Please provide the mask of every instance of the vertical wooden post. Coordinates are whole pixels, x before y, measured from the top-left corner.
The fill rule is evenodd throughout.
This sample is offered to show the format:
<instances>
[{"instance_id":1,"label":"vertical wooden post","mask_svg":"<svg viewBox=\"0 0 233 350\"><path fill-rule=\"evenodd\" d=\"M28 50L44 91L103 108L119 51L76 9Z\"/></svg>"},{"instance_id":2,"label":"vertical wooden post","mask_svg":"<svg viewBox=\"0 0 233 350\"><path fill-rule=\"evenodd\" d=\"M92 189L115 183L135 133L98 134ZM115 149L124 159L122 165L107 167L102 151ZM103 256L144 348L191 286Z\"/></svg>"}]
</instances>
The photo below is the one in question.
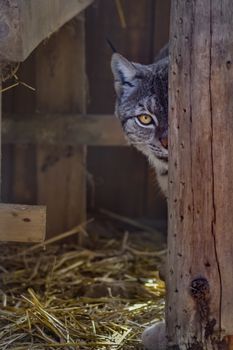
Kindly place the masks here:
<instances>
[{"instance_id":1,"label":"vertical wooden post","mask_svg":"<svg viewBox=\"0 0 233 350\"><path fill-rule=\"evenodd\" d=\"M232 348L231 340L233 333L233 167L233 41L232 33L233 23L233 2L229 0L188 0L184 1L174 0L172 4L170 37L171 45L170 85L169 110L170 115L169 176L169 224L167 281L168 287L166 316L169 348L174 346L180 349L209 349Z\"/></svg>"},{"instance_id":2,"label":"vertical wooden post","mask_svg":"<svg viewBox=\"0 0 233 350\"><path fill-rule=\"evenodd\" d=\"M2 171L2 165L1 167L2 161L2 137L1 133L2 125L2 92L1 94L2 86L1 74L2 76L1 66L0 68L0 201L1 203L2 195L1 191L2 179L2 175L1 177Z\"/></svg>"}]
</instances>

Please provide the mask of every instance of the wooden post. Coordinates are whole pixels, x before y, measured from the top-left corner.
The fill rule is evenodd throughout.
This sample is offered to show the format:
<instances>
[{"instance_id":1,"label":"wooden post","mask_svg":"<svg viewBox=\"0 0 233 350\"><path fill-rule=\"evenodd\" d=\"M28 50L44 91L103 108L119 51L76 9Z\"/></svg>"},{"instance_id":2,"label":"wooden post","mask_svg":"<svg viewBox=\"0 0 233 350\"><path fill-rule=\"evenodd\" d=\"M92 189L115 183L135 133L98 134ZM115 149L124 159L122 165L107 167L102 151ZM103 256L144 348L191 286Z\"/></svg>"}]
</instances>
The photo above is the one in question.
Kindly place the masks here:
<instances>
[{"instance_id":1,"label":"wooden post","mask_svg":"<svg viewBox=\"0 0 233 350\"><path fill-rule=\"evenodd\" d=\"M167 282L168 286L166 317L169 348L174 347L181 349L232 349L233 321L233 186L233 50L233 4L232 0L185 1L173 0L172 3L170 36L171 46L170 85L169 110L170 115L169 174L169 225Z\"/></svg>"},{"instance_id":2,"label":"wooden post","mask_svg":"<svg viewBox=\"0 0 233 350\"><path fill-rule=\"evenodd\" d=\"M1 133L2 127L2 91L1 93L2 87L2 78L1 80L2 73L1 66L0 69L0 202L1 200L1 190L2 178L1 174L2 168L1 170L2 156L2 131Z\"/></svg>"}]
</instances>

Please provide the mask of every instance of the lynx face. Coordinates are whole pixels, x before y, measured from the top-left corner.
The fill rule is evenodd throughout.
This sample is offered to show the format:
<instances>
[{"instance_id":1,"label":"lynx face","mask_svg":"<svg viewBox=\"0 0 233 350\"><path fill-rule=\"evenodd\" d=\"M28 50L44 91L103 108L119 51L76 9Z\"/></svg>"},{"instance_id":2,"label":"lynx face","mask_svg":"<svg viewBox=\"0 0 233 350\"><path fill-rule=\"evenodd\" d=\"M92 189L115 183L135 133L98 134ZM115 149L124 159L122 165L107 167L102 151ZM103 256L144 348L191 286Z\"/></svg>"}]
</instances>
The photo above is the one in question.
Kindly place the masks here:
<instances>
[{"instance_id":1,"label":"lynx face","mask_svg":"<svg viewBox=\"0 0 233 350\"><path fill-rule=\"evenodd\" d=\"M167 139L168 135L168 58L166 57L151 65L143 65L130 62L119 54L115 53L112 57L111 66L115 81L115 89L117 96L115 112L117 117L120 119L124 132L129 142L133 145L145 155L147 156L151 164L155 168L160 186L165 195L167 191L168 152L168 143Z\"/></svg>"}]
</instances>

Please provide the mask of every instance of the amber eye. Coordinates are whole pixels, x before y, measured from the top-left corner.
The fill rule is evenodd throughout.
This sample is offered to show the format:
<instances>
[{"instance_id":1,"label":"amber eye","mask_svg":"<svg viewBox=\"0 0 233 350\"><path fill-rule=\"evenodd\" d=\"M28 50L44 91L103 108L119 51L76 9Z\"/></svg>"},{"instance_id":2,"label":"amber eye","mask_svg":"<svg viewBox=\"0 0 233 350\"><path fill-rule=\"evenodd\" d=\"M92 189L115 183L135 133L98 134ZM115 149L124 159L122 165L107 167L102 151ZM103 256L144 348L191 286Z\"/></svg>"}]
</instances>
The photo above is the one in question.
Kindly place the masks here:
<instances>
[{"instance_id":1,"label":"amber eye","mask_svg":"<svg viewBox=\"0 0 233 350\"><path fill-rule=\"evenodd\" d=\"M148 125L152 123L153 123L153 118L149 115L145 114L141 114L143 115L140 115L136 117L140 123L144 125Z\"/></svg>"}]
</instances>

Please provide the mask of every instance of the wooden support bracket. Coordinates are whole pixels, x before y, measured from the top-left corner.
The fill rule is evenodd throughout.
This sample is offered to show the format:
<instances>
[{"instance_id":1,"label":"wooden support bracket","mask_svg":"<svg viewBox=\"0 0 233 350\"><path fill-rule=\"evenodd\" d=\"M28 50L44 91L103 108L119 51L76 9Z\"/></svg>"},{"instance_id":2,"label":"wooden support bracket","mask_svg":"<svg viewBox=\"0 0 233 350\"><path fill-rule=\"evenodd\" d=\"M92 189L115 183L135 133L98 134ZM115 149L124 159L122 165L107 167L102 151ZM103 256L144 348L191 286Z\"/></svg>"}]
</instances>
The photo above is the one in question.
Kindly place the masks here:
<instances>
[{"instance_id":1,"label":"wooden support bracket","mask_svg":"<svg viewBox=\"0 0 233 350\"><path fill-rule=\"evenodd\" d=\"M38 44L43 40L59 29L63 25L91 4L93 0L37 0L10 0L6 1L1 1L0 26L0 56L1 60L12 61L24 61Z\"/></svg>"}]
</instances>

